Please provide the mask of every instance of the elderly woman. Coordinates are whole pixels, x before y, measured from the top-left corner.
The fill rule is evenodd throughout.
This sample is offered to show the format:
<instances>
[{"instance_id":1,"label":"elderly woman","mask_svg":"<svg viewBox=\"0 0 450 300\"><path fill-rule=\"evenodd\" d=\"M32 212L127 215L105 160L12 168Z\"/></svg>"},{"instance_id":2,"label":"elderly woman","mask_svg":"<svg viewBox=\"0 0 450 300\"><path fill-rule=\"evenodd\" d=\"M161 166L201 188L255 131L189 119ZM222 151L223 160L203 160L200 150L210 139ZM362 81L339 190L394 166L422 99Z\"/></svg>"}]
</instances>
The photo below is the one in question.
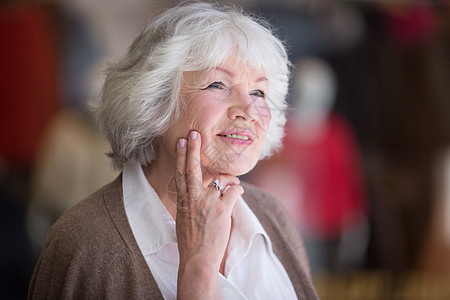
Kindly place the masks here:
<instances>
[{"instance_id":1,"label":"elderly woman","mask_svg":"<svg viewBox=\"0 0 450 300\"><path fill-rule=\"evenodd\" d=\"M268 29L252 18L235 9L199 3L179 6L168 10L147 26L132 44L126 56L108 70L101 98L94 111L99 125L111 144L111 158L123 171L121 176L64 214L52 227L32 278L29 294L30 298L72 298L93 299L104 298L209 299L216 298L241 299L316 299L317 295L311 281L307 259L301 239L278 202L265 192L239 181L237 177L250 171L259 160L269 156L280 146L285 120L284 114L289 75L288 61L284 46Z\"/></svg>"}]
</instances>

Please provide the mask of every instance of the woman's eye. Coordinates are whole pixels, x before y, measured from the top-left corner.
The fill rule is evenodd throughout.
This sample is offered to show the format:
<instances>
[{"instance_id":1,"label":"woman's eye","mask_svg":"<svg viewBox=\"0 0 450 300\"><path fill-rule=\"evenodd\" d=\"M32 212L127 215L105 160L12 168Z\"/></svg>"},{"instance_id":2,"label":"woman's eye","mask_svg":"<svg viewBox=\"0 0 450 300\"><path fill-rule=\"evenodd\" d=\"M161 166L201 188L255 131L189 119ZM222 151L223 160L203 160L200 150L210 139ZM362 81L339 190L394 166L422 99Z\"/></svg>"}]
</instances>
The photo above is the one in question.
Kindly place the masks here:
<instances>
[{"instance_id":1,"label":"woman's eye","mask_svg":"<svg viewBox=\"0 0 450 300\"><path fill-rule=\"evenodd\" d=\"M260 90L255 90L257 91L252 91L250 94L250 95L262 98L265 98L265 94L264 92Z\"/></svg>"},{"instance_id":2,"label":"woman's eye","mask_svg":"<svg viewBox=\"0 0 450 300\"><path fill-rule=\"evenodd\" d=\"M206 89L224 89L225 87L223 83L221 82L214 82L210 84Z\"/></svg>"}]
</instances>

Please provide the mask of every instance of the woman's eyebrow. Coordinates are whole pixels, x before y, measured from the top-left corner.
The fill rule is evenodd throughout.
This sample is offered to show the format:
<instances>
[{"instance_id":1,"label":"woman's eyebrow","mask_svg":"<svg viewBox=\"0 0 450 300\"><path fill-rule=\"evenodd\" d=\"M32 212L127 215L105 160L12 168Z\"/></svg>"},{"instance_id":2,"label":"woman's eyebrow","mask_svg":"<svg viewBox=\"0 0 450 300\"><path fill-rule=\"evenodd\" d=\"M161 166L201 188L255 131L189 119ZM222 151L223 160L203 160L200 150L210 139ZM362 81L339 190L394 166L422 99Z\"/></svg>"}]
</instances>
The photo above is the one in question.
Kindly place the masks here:
<instances>
[{"instance_id":1,"label":"woman's eyebrow","mask_svg":"<svg viewBox=\"0 0 450 300\"><path fill-rule=\"evenodd\" d=\"M217 67L213 69L224 73L233 79L236 77L235 74L228 70L220 67Z\"/></svg>"}]
</instances>

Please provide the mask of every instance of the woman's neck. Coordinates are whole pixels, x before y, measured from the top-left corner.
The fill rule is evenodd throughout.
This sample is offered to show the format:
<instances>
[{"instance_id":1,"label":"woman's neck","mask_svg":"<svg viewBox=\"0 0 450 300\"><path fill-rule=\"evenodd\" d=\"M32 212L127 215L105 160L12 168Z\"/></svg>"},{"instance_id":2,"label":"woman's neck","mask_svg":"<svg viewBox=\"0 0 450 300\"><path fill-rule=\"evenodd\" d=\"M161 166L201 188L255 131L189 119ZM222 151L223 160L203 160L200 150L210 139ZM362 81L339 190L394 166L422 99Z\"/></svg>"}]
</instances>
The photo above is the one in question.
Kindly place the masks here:
<instances>
[{"instance_id":1,"label":"woman's neck","mask_svg":"<svg viewBox=\"0 0 450 300\"><path fill-rule=\"evenodd\" d=\"M174 220L176 219L177 200L176 195L176 188L173 176L174 172L170 172L169 168L164 168L161 163L153 162L148 165L142 167L146 178L149 183L158 195L161 201L164 205Z\"/></svg>"}]
</instances>

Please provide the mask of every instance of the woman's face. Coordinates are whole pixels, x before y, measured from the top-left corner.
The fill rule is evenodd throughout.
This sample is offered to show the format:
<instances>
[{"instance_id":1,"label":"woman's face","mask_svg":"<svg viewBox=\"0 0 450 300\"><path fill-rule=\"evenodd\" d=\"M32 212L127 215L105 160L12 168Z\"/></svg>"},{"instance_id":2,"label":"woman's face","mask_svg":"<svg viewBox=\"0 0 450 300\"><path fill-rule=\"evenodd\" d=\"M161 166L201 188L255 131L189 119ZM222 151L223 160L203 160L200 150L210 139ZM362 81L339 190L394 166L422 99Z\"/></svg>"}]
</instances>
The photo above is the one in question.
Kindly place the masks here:
<instances>
[{"instance_id":1,"label":"woman's face","mask_svg":"<svg viewBox=\"0 0 450 300\"><path fill-rule=\"evenodd\" d=\"M254 167L258 160L262 144L268 130L270 119L270 112L265 97L268 91L268 81L262 72L250 68L246 68L241 64L236 63L233 59L229 59L221 67L202 72L187 72L183 74L183 81L180 101L186 105L180 117L170 128L164 137L160 148L159 155L164 155L175 163L175 155L176 143L179 138L186 138L191 130L199 131L202 139L201 162L204 172L210 172L211 176L223 173L238 176L246 173Z\"/></svg>"}]
</instances>

